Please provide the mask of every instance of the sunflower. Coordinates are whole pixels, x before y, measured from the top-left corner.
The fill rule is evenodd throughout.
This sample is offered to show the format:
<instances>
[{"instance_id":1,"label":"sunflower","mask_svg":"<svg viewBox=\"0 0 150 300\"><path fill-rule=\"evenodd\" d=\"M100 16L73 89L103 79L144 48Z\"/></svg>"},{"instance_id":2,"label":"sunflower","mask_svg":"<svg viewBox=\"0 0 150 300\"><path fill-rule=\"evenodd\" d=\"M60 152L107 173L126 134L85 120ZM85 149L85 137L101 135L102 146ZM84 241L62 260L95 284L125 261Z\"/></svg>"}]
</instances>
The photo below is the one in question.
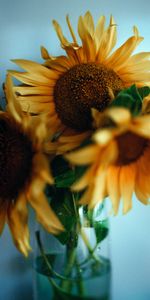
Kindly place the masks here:
<instances>
[{"instance_id":1,"label":"sunflower","mask_svg":"<svg viewBox=\"0 0 150 300\"><path fill-rule=\"evenodd\" d=\"M44 193L45 183L53 184L53 180L49 170L49 165L47 159L43 153L43 142L46 136L46 129L45 122L38 117L35 121L29 114L24 114L16 100L12 88L12 83L9 75L6 82L7 109L6 112L0 112L0 183L0 232L2 233L5 223L8 223L16 247L26 256L27 256L30 249L29 238L29 231L27 223L28 217L28 213L27 204L29 203L33 208L35 210L38 221L43 225L48 232L57 233L63 228L58 219L50 207Z\"/></svg>"},{"instance_id":2,"label":"sunflower","mask_svg":"<svg viewBox=\"0 0 150 300\"><path fill-rule=\"evenodd\" d=\"M79 202L84 205L88 204L91 209L99 202L102 202L105 197L109 196L112 202L113 210L115 214L117 214L121 197L123 200L123 212L126 213L132 208L132 199L133 191L142 203L147 204L150 196L150 115L145 115L136 117L132 117L129 111L123 108L112 108L105 111L105 121L107 117L111 126L98 129L93 136L93 143L86 147L72 152L66 155L66 158L72 163L78 165L89 165L88 169L82 177L72 186L73 190L78 191L86 189Z\"/></svg>"},{"instance_id":3,"label":"sunflower","mask_svg":"<svg viewBox=\"0 0 150 300\"><path fill-rule=\"evenodd\" d=\"M149 71L150 67L150 52L143 52L138 54L132 55L133 51L143 39L139 34L137 28L133 26L133 35L125 43L112 53L112 51L116 44L117 36L117 27L113 17L111 15L109 26L105 27L105 16L100 17L96 26L94 26L94 22L91 14L88 11L84 16L80 16L78 22L78 33L83 45L79 45L75 35L68 16L66 18L69 30L72 37L72 42L69 42L63 34L60 26L56 21L52 21L62 47L66 51L66 56L53 57L49 55L48 51L42 47L42 55L45 60L44 66L35 62L24 60L13 60L27 72L11 71L9 72L22 83L22 86L15 86L14 89L17 95L17 99L20 103L23 111L28 111L35 114L39 114L43 112L48 112L50 133L57 136L57 144L49 143L49 151L60 147L60 152L72 149L81 143L85 137L90 135L92 127L91 107L99 111L103 111L117 94L120 90L135 83L138 87L150 84L150 75Z\"/></svg>"}]
</instances>

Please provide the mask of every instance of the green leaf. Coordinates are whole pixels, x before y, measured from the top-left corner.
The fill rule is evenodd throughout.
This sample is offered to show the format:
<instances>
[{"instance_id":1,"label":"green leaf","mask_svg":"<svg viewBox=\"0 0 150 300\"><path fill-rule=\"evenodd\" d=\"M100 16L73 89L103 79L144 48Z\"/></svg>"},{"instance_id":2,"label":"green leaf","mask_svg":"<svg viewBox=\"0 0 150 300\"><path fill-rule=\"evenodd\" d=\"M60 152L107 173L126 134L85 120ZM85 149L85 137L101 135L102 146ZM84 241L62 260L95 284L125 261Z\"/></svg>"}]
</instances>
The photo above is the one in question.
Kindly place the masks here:
<instances>
[{"instance_id":1,"label":"green leaf","mask_svg":"<svg viewBox=\"0 0 150 300\"><path fill-rule=\"evenodd\" d=\"M61 188L66 187L70 187L72 185L75 180L75 174L73 170L68 170L68 171L62 174L55 177L55 183L56 187L60 188L63 187Z\"/></svg>"},{"instance_id":2,"label":"green leaf","mask_svg":"<svg viewBox=\"0 0 150 300\"><path fill-rule=\"evenodd\" d=\"M69 187L83 175L87 168L88 167L83 167L79 166L81 167L76 167L73 169L68 170L64 173L55 177L55 183L56 187L62 188L65 187Z\"/></svg>"},{"instance_id":3,"label":"green leaf","mask_svg":"<svg viewBox=\"0 0 150 300\"><path fill-rule=\"evenodd\" d=\"M73 196L72 192L68 189L64 188L59 188L48 186L47 185L46 194L50 201L50 204L52 208L64 226L66 230L60 234L55 237L63 244L67 244L70 240L75 243L77 242L75 233L74 228L76 224L77 220L73 202Z\"/></svg>"},{"instance_id":4,"label":"green leaf","mask_svg":"<svg viewBox=\"0 0 150 300\"><path fill-rule=\"evenodd\" d=\"M98 221L94 221L93 224L95 231L97 242L98 243L102 242L101 241L105 239L108 234L109 230L108 219L104 219L106 220Z\"/></svg>"},{"instance_id":5,"label":"green leaf","mask_svg":"<svg viewBox=\"0 0 150 300\"><path fill-rule=\"evenodd\" d=\"M150 93L150 87L146 86L143 87L139 88L138 87L138 91L142 99L143 99L149 95Z\"/></svg>"},{"instance_id":6,"label":"green leaf","mask_svg":"<svg viewBox=\"0 0 150 300\"><path fill-rule=\"evenodd\" d=\"M56 177L60 175L65 173L66 172L71 169L68 161L65 160L62 155L59 155L55 157L52 161L51 166L54 178L55 177Z\"/></svg>"},{"instance_id":7,"label":"green leaf","mask_svg":"<svg viewBox=\"0 0 150 300\"><path fill-rule=\"evenodd\" d=\"M137 85L132 85L132 86L121 91L117 96L112 102L109 106L110 107L123 107L127 108L131 111L132 115L136 116L137 115L141 113L143 96L148 94L148 88L146 87L138 89L136 86Z\"/></svg>"},{"instance_id":8,"label":"green leaf","mask_svg":"<svg viewBox=\"0 0 150 300\"><path fill-rule=\"evenodd\" d=\"M109 229L108 219L100 220L100 216L100 213L101 215L103 208L104 210L104 206L102 203L98 208L96 212L93 209L89 210L87 205L83 209L84 213L84 216L87 220L86 225L87 223L89 227L94 227L97 243L99 243L108 235ZM95 220L98 219L99 219L99 220Z\"/></svg>"},{"instance_id":9,"label":"green leaf","mask_svg":"<svg viewBox=\"0 0 150 300\"><path fill-rule=\"evenodd\" d=\"M69 187L77 180L83 175L87 168L86 166L79 166L72 168L71 167L69 163L61 156L57 156L52 162L51 166L52 168L52 172L55 179L55 186L58 188L65 188Z\"/></svg>"}]
</instances>

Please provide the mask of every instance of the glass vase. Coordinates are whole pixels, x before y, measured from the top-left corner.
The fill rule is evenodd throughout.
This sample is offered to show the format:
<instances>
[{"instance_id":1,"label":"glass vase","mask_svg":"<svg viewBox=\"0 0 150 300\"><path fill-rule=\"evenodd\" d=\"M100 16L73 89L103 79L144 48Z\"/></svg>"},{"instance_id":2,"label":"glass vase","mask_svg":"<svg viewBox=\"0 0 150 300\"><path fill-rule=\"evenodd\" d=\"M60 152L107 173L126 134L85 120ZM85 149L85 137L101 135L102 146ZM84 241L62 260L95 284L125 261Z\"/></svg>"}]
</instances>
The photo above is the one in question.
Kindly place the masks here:
<instances>
[{"instance_id":1,"label":"glass vase","mask_svg":"<svg viewBox=\"0 0 150 300\"><path fill-rule=\"evenodd\" d=\"M34 300L62 300L69 299L106 300L110 299L110 280L111 270L109 252L109 225L104 204L102 204L89 211L87 207L80 207L77 212L78 216L78 221L66 237L65 233L63 233L59 236L53 236L40 227L36 233L36 247L34 263L35 274L34 291Z\"/></svg>"}]
</instances>

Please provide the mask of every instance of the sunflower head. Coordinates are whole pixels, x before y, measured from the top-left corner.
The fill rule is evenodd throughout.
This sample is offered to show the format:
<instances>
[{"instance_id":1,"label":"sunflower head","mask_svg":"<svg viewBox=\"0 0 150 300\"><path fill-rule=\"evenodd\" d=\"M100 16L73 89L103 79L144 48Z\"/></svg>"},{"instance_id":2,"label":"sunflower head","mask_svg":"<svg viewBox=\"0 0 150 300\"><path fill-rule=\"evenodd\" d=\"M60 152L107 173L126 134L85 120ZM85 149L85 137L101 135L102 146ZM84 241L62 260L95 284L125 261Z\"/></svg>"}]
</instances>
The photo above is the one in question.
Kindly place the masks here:
<instances>
[{"instance_id":1,"label":"sunflower head","mask_svg":"<svg viewBox=\"0 0 150 300\"><path fill-rule=\"evenodd\" d=\"M134 191L138 198L142 203L147 204L150 196L150 189L149 182L150 178L149 174L150 168L150 115L141 115L134 118L126 108L112 108L105 111L102 119L102 115L100 120L105 120L105 124L94 133L93 138L94 143L66 155L66 157L71 163L79 165L89 165L84 175L72 186L73 190L77 191L87 188L81 199L80 204L88 204L91 209L99 202L103 201L106 196L109 196L112 202L114 213L117 214L121 197L123 201L123 212L126 213L132 206L132 196Z\"/></svg>"},{"instance_id":2,"label":"sunflower head","mask_svg":"<svg viewBox=\"0 0 150 300\"><path fill-rule=\"evenodd\" d=\"M108 68L101 64L90 62L92 63L85 63L77 65L73 67L62 75L57 81L54 90L54 99L57 113L59 117L66 126L82 131L87 130L92 128L91 108L95 108L99 111L103 111L107 107L111 101L111 97L110 90L115 97L120 90L123 89L123 83L117 74L112 70Z\"/></svg>"},{"instance_id":3,"label":"sunflower head","mask_svg":"<svg viewBox=\"0 0 150 300\"><path fill-rule=\"evenodd\" d=\"M103 114L95 113L95 123L99 123L101 125L93 137L94 141L100 145L104 145L108 143L114 139L118 150L117 149L118 154L116 159L115 164L119 166L125 166L135 162L142 156L149 142L149 131L148 126L147 128L147 133L145 130L143 131L144 122L147 121L147 126L148 124L149 116L145 117L142 115L135 117L132 116L130 111L125 108L120 108L116 107L118 108L113 108L106 110Z\"/></svg>"},{"instance_id":4,"label":"sunflower head","mask_svg":"<svg viewBox=\"0 0 150 300\"><path fill-rule=\"evenodd\" d=\"M31 175L32 167L32 161L34 153L34 148L30 139L22 130L18 124L12 119L8 113L1 113L0 116L0 170L2 175L0 178L0 189L2 198L11 199L15 199L18 195L19 191L23 189L27 178L29 179Z\"/></svg>"},{"instance_id":5,"label":"sunflower head","mask_svg":"<svg viewBox=\"0 0 150 300\"><path fill-rule=\"evenodd\" d=\"M46 123L43 118L37 117L34 119L28 114L23 113L16 99L10 77L8 75L6 83L6 91L7 103L6 112L0 112L0 171L1 175L0 182L0 232L2 232L5 222L7 221L13 237L16 246L26 256L31 249L29 243L29 232L27 223L28 217L27 203L29 202L34 209L38 220L45 228L49 232L56 234L64 229L59 220L55 215L48 203L44 191L46 183L53 184L53 179L50 173L48 160L44 154L44 142L47 135Z\"/></svg>"},{"instance_id":6,"label":"sunflower head","mask_svg":"<svg viewBox=\"0 0 150 300\"><path fill-rule=\"evenodd\" d=\"M68 16L66 19L72 40L68 40L64 35L60 26L57 21L52 21L62 47L66 54L56 57L51 56L46 49L42 46L42 55L45 61L43 65L31 61L23 60L14 60L18 65L26 71L23 72L10 71L12 75L23 83L22 87L17 85L14 89L17 95L17 99L20 103L23 111L28 111L34 114L40 114L43 112L48 112L49 124L49 128L52 135L57 135L58 147L58 152L62 151L61 137L65 137L66 141L63 145L63 149L70 150L80 144L76 142L76 137L81 133L86 133L90 130L93 130L93 125L91 113L91 109L96 109L102 113L116 96L120 90L135 84L139 87L150 84L150 72L149 74L150 63L149 59L150 53L146 52L133 55L135 49L143 39L139 34L138 30L134 25L133 30L133 35L124 42L119 48L114 51L113 50L116 45L117 37L117 27L114 19L111 15L108 27L104 16L100 17L96 25L90 12L87 12L84 16L80 16L78 20L78 32L81 42L78 42ZM70 146L68 141L73 131L73 133ZM50 145L52 150L55 145Z\"/></svg>"}]
</instances>

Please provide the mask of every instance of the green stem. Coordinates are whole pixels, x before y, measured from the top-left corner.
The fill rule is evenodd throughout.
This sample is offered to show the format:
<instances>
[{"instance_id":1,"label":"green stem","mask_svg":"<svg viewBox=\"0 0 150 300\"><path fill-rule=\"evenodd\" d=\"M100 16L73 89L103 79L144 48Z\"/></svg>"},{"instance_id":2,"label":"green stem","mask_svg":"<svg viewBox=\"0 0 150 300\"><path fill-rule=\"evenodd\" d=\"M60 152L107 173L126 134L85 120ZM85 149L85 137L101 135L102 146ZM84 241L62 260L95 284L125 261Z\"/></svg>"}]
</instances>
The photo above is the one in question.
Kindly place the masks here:
<instances>
[{"instance_id":1,"label":"green stem","mask_svg":"<svg viewBox=\"0 0 150 300\"><path fill-rule=\"evenodd\" d=\"M77 286L79 293L79 295L84 296L85 292L83 281L82 276L80 269L80 267L76 259L76 266L78 277L79 278Z\"/></svg>"},{"instance_id":2,"label":"green stem","mask_svg":"<svg viewBox=\"0 0 150 300\"><path fill-rule=\"evenodd\" d=\"M90 256L92 256L96 261L100 262L99 258L96 256L93 250L94 250L97 245L94 247L94 249L92 248L88 239L83 229L81 227L80 229L80 233L83 240L90 254Z\"/></svg>"},{"instance_id":3,"label":"green stem","mask_svg":"<svg viewBox=\"0 0 150 300\"><path fill-rule=\"evenodd\" d=\"M72 193L72 197L74 208L75 213L77 220L79 220L79 216L78 211L76 206L76 202L74 193Z\"/></svg>"},{"instance_id":4,"label":"green stem","mask_svg":"<svg viewBox=\"0 0 150 300\"><path fill-rule=\"evenodd\" d=\"M52 274L58 278L62 280L67 280L67 277L65 277L61 275L54 271L44 251L44 250L40 237L40 232L38 231L36 231L36 234L35 232L37 241L41 254L41 255L43 258L48 269L50 274Z\"/></svg>"},{"instance_id":5,"label":"green stem","mask_svg":"<svg viewBox=\"0 0 150 300\"><path fill-rule=\"evenodd\" d=\"M62 279L61 285L60 283L61 288L65 290L66 292L70 292L72 283L71 282L70 277L69 279L69 275L70 275L74 265L76 257L76 248L72 248L74 249L69 249L68 253L66 253L67 259L67 265L65 270L64 273L65 276L63 277L68 278L63 280Z\"/></svg>"},{"instance_id":6,"label":"green stem","mask_svg":"<svg viewBox=\"0 0 150 300\"><path fill-rule=\"evenodd\" d=\"M77 209L75 197L74 193L72 193L72 197L74 206L74 210L78 221L77 224L76 228L78 233L80 232L82 238L88 250L90 255L89 256L86 260L86 261L91 257L97 261L100 262L99 258L94 254L96 253L94 253L97 246L97 243L94 248L92 248L88 239L86 235L82 229L82 226L80 221L79 214ZM84 262L85 264L85 261ZM82 263L83 265L83 262Z\"/></svg>"},{"instance_id":7,"label":"green stem","mask_svg":"<svg viewBox=\"0 0 150 300\"><path fill-rule=\"evenodd\" d=\"M80 267L87 263L90 259L91 258L93 258L93 255L98 245L96 244L94 248L93 247L92 252L89 253L89 256L80 263ZM94 258L95 260L95 255ZM96 259L96 261L97 261L97 260Z\"/></svg>"},{"instance_id":8,"label":"green stem","mask_svg":"<svg viewBox=\"0 0 150 300\"><path fill-rule=\"evenodd\" d=\"M76 240L80 226L79 222L79 216L76 204L75 196L73 192L72 194L72 198L74 210L77 222L74 229L73 228L71 239L72 237L72 241L66 245L67 249L66 253L66 257L67 263L66 268L64 272L65 277L68 277L69 279L67 280L63 280L61 283L61 288L67 291L68 292L70 292L72 287L72 282L70 279L69 277L72 271L76 261L76 254L77 256L76 250L77 242ZM76 241L75 243L74 245L74 241Z\"/></svg>"},{"instance_id":9,"label":"green stem","mask_svg":"<svg viewBox=\"0 0 150 300\"><path fill-rule=\"evenodd\" d=\"M40 237L40 232L38 231L36 231L35 235L36 233L36 236L38 245L42 256L51 274L52 271L52 268L49 262L49 260L48 260L43 248ZM56 285L54 280L49 276L47 276L47 278L50 284L56 288L57 288L57 285Z\"/></svg>"}]
</instances>

